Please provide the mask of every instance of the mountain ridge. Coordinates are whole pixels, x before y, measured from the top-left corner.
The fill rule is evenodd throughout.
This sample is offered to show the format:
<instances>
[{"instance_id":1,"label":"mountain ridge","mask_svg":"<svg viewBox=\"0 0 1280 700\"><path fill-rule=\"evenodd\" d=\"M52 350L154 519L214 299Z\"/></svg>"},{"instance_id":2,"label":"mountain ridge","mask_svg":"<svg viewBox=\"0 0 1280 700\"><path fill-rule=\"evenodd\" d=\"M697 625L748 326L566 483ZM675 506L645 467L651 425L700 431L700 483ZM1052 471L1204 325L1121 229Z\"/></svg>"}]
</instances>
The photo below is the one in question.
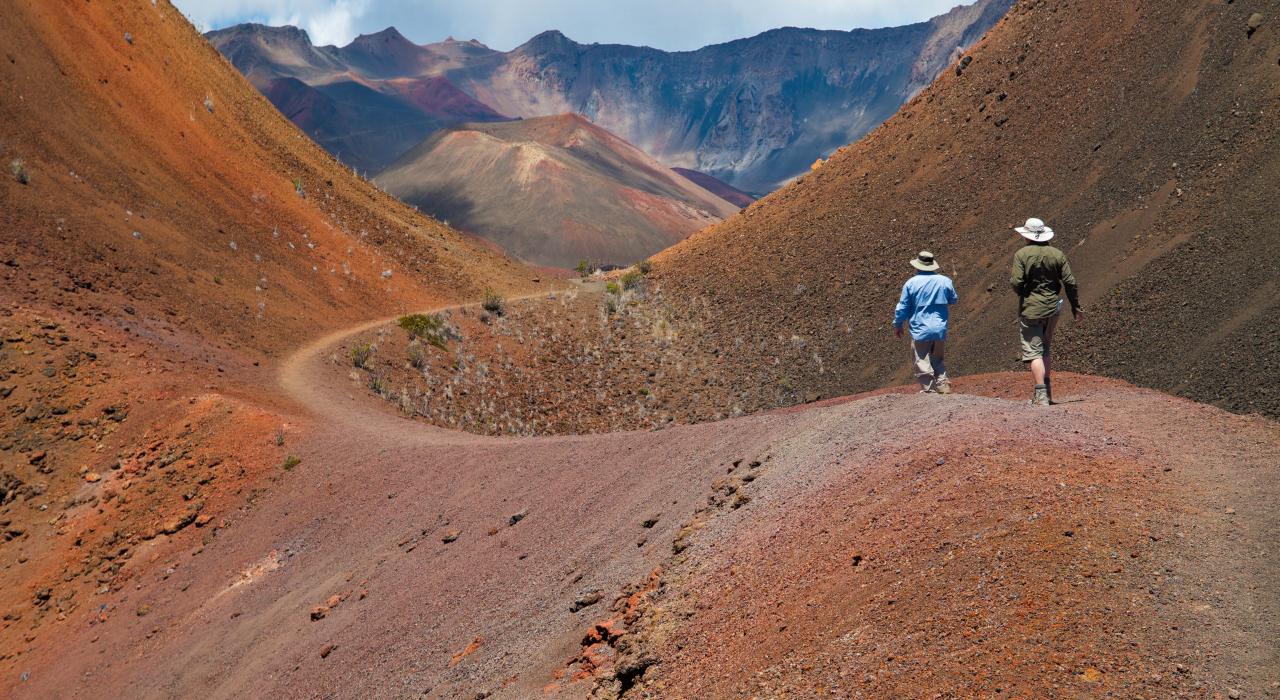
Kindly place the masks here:
<instances>
[{"instance_id":1,"label":"mountain ridge","mask_svg":"<svg viewBox=\"0 0 1280 700\"><path fill-rule=\"evenodd\" d=\"M384 43L374 37L387 35L397 48L396 73L387 71L388 63L366 64L372 78L426 74L443 76L473 98L512 118L578 112L669 166L702 171L746 192L764 193L808 169L809 164L875 127L949 64L955 51L977 40L1007 9L1014 0L979 0L924 22L898 27L846 31L783 28L690 51L673 52L618 44L579 44L557 30L545 30L507 53L478 46L469 53L445 52L443 43L415 45L392 27L364 37L362 44ZM277 63L265 69L270 47L259 46L254 56L242 40L244 33L262 34L262 28L237 26L208 33L210 40L247 74L271 70L310 82L335 79L340 69L326 76L316 75L316 66L303 60L304 70ZM351 61L351 44L343 48L319 49L326 61Z\"/></svg>"}]
</instances>

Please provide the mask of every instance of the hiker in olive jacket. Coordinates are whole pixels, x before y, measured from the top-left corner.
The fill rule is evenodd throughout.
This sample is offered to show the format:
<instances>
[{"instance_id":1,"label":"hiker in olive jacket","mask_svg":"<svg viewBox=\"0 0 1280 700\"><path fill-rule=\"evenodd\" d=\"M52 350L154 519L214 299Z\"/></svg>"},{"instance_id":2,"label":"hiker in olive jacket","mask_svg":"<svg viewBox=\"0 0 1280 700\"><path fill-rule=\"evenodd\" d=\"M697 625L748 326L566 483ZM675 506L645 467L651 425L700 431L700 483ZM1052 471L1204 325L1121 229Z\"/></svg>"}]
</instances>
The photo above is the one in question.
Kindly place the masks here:
<instances>
[{"instance_id":1,"label":"hiker in olive jacket","mask_svg":"<svg viewBox=\"0 0 1280 700\"><path fill-rule=\"evenodd\" d=\"M1010 284L1019 297L1019 321L1021 340L1021 360L1029 366L1034 382L1032 405L1047 406L1052 404L1050 348L1052 339L1063 303L1059 295L1064 289L1076 322L1083 321L1083 310L1079 303L1077 283L1064 252L1048 244L1055 232L1039 219L1032 218L1027 221L1025 226L1014 229L1031 243L1018 250L1014 256Z\"/></svg>"}]
</instances>

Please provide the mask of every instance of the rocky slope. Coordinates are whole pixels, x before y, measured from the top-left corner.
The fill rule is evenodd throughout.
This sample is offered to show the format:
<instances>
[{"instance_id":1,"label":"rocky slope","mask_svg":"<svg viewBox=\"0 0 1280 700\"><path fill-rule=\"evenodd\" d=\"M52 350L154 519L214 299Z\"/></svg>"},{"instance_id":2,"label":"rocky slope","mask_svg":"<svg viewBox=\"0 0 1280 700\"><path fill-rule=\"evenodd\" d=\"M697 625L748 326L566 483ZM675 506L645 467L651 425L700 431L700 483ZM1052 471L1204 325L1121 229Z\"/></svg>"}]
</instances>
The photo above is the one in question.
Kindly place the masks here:
<instances>
[{"instance_id":1,"label":"rocky slope","mask_svg":"<svg viewBox=\"0 0 1280 700\"><path fill-rule=\"evenodd\" d=\"M480 298L487 286L512 294L536 288L533 273L409 208L352 174L275 111L169 4L18 0L0 11L0 135L0 301L0 593L0 664L6 684L18 678L28 649L58 637L66 620L98 619L100 596L125 590L174 539L204 537L284 462L286 446L305 421L285 414L269 393L274 357L313 334L361 319L449 301Z\"/></svg>"},{"instance_id":2,"label":"rocky slope","mask_svg":"<svg viewBox=\"0 0 1280 700\"><path fill-rule=\"evenodd\" d=\"M385 169L375 180L384 190L453 226L490 240L516 257L541 265L572 269L581 261L627 265L672 245L694 231L730 216L738 208L653 160L633 146L577 115L568 114L503 123L466 125L438 132Z\"/></svg>"},{"instance_id":3,"label":"rocky slope","mask_svg":"<svg viewBox=\"0 0 1280 700\"><path fill-rule=\"evenodd\" d=\"M0 127L7 172L0 187L0 649L0 696L17 698L212 697L636 698L774 696L1266 697L1276 692L1280 591L1273 551L1280 532L1277 424L1097 377L1059 374L1059 406L1029 412L1021 373L958 377L955 397L921 396L906 387L699 425L670 425L789 399L804 388L749 365L773 337L750 336L731 346L679 297L701 303L677 251L644 276L549 290L527 269L484 251L350 175L251 90L168 4L16 0L0 19ZM1131 16L1117 0L1105 17L1072 3L1028 2L995 40L1022 43L1050 31L1084 55L1098 35L1180 27L1178 10L1205 21L1205 81L1194 89L1212 100L1254 84L1253 45L1230 34L1250 24L1232 5L1143 2ZM538 433L657 427L595 436L487 437L407 421L374 395L385 379L415 393L400 408L477 432L518 433L500 412L512 408ZM795 320L786 300L708 258L709 280L754 294L753 318ZM398 314L427 309L449 314L447 333L420 364ZM767 270L834 263L800 254L789 209L775 226L787 245ZM1248 177L1226 202L1267 223ZM454 306L488 286L509 297L487 310ZM1274 162L1243 127L1238 142L1265 167ZM747 274L769 249L737 248ZM348 352L371 338L380 345L370 356ZM1141 94L1120 69L1116 89ZM1264 23L1248 39L1271 41ZM813 337L786 339L796 353ZM1091 32L1070 27L1091 16Z\"/></svg>"},{"instance_id":4,"label":"rocky slope","mask_svg":"<svg viewBox=\"0 0 1280 700\"><path fill-rule=\"evenodd\" d=\"M980 0L929 21L904 27L844 32L787 28L691 52L665 52L643 47L576 43L555 30L546 32L510 52L493 51L474 42L449 42L415 46L393 28L359 38L348 47L313 47L300 30L244 25L210 33L210 39L251 79L294 77L314 86L354 75L367 84L380 79L443 76L479 101L506 115L528 117L577 112L667 164L703 171L748 192L766 192L807 169L812 162L873 129L953 61L957 51L977 40L1006 10L1013 0Z\"/></svg>"},{"instance_id":5,"label":"rocky slope","mask_svg":"<svg viewBox=\"0 0 1280 700\"><path fill-rule=\"evenodd\" d=\"M703 338L723 354L723 376L747 393L765 386L793 386L793 402L809 394L838 395L906 379L906 351L888 335L892 307L916 250L934 251L960 290L948 359L953 373L1016 368L1015 300L1008 289L1009 259L1022 241L1009 227L1034 215L1046 219L1059 233L1055 243L1070 255L1090 315L1084 325L1063 322L1057 356L1067 367L1129 379L1236 410L1280 414L1280 392L1269 378L1280 361L1280 331L1266 321L1277 313L1280 261L1269 254L1280 219L1273 204L1280 159L1277 13L1267 1L1044 2L1020 2L991 33L883 127L837 154L815 171L718 226L701 232L657 259L654 274L676 317L704 330Z\"/></svg>"}]
</instances>

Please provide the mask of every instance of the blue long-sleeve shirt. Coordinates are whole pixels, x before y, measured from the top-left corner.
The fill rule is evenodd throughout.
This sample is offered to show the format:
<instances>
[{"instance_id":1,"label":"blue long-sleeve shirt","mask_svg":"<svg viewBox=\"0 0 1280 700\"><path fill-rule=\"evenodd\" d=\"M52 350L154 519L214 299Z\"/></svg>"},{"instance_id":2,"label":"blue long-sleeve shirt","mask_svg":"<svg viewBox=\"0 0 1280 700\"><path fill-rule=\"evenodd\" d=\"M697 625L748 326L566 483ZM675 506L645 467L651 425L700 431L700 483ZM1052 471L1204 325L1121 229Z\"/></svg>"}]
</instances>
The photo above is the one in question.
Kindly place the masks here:
<instances>
[{"instance_id":1,"label":"blue long-sleeve shirt","mask_svg":"<svg viewBox=\"0 0 1280 700\"><path fill-rule=\"evenodd\" d=\"M943 275L931 272L919 272L905 283L895 311L894 328L900 327L909 320L909 331L913 340L946 340L949 315L949 305L958 302L958 297L951 279Z\"/></svg>"}]
</instances>

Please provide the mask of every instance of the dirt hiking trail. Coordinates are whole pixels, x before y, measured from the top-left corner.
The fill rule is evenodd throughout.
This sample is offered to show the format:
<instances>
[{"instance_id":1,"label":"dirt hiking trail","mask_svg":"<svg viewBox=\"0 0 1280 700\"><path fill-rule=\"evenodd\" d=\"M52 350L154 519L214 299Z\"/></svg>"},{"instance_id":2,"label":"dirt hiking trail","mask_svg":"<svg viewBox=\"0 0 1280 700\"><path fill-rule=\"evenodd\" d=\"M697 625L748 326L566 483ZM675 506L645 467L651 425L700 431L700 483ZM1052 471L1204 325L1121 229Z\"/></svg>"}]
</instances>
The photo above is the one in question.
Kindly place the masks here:
<instances>
[{"instance_id":1,"label":"dirt hiking trail","mask_svg":"<svg viewBox=\"0 0 1280 700\"><path fill-rule=\"evenodd\" d=\"M1059 375L1060 405L1035 412L1026 406L1021 374L958 378L958 395L939 397L890 390L748 417L649 432L529 438L488 438L444 430L400 417L328 357L343 339L386 320L327 335L282 362L278 385L312 415L296 450L301 462L200 544L180 552L104 604L114 624L68 627L63 640L24 659L28 679L6 683L12 697L480 697L718 697L775 696L912 697L920 695L1078 697L1265 697L1276 692L1277 585L1276 424L1094 377Z\"/></svg>"}]
</instances>

